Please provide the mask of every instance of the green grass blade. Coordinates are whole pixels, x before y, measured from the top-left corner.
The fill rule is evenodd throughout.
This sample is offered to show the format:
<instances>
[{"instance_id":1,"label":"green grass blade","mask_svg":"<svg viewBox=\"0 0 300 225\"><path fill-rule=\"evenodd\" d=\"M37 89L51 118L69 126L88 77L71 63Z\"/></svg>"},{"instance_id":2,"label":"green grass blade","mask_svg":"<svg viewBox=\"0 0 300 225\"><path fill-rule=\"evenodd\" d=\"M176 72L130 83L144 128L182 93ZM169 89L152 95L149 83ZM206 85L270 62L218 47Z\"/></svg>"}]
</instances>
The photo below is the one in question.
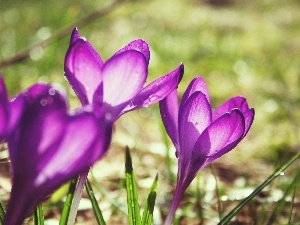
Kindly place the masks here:
<instances>
[{"instance_id":1,"label":"green grass blade","mask_svg":"<svg viewBox=\"0 0 300 225\"><path fill-rule=\"evenodd\" d=\"M59 225L67 225L68 219L70 212L71 207L74 196L74 193L76 189L77 181L78 183L78 178L71 180L70 184L69 189L66 200L64 204L63 211L62 209L62 214L60 220Z\"/></svg>"},{"instance_id":2,"label":"green grass blade","mask_svg":"<svg viewBox=\"0 0 300 225\"><path fill-rule=\"evenodd\" d=\"M294 184L293 189L293 194L291 208L289 215L289 224L288 222L289 225L294 223L292 223L293 208L294 210L295 201L296 187Z\"/></svg>"},{"instance_id":3,"label":"green grass blade","mask_svg":"<svg viewBox=\"0 0 300 225\"><path fill-rule=\"evenodd\" d=\"M44 220L43 209L42 204L39 204L34 212L34 225L44 225Z\"/></svg>"},{"instance_id":4,"label":"green grass blade","mask_svg":"<svg viewBox=\"0 0 300 225\"><path fill-rule=\"evenodd\" d=\"M126 209L115 199L110 197L106 190L105 189L96 179L94 175L92 170L91 169L90 173L92 180L93 183L97 191L99 191L112 205L120 211L127 215L128 215L128 213Z\"/></svg>"},{"instance_id":5,"label":"green grass blade","mask_svg":"<svg viewBox=\"0 0 300 225\"><path fill-rule=\"evenodd\" d=\"M218 207L218 214L220 221L222 217L221 204L221 199L220 192L219 188L218 181L216 174L212 165L213 164L210 164L210 168L211 170L216 183L216 192Z\"/></svg>"},{"instance_id":6,"label":"green grass blade","mask_svg":"<svg viewBox=\"0 0 300 225\"><path fill-rule=\"evenodd\" d=\"M92 205L96 218L97 221L99 225L106 225L106 224L103 217L102 213L100 209L97 201L94 195L94 192L90 183L88 179L87 179L85 184L88 195L91 201Z\"/></svg>"},{"instance_id":7,"label":"green grass blade","mask_svg":"<svg viewBox=\"0 0 300 225\"><path fill-rule=\"evenodd\" d=\"M174 174L172 172L172 168L171 170L172 164L172 160L170 156L170 149L169 138L165 129L163 122L161 120L160 125L160 127L162 135L163 141L166 147L166 177L168 177L173 183L176 179L176 178ZM173 154L175 154L174 151Z\"/></svg>"},{"instance_id":8,"label":"green grass blade","mask_svg":"<svg viewBox=\"0 0 300 225\"><path fill-rule=\"evenodd\" d=\"M290 184L287 188L283 196L277 205L276 209L273 212L267 224L267 225L271 225L275 222L277 217L280 213L282 210L282 209L286 202L286 199L289 194L295 186L300 180L300 173L298 173Z\"/></svg>"},{"instance_id":9,"label":"green grass blade","mask_svg":"<svg viewBox=\"0 0 300 225\"><path fill-rule=\"evenodd\" d=\"M126 189L127 195L128 215L129 221L129 225L140 225L141 223L140 212L138 200L138 195L137 191L136 182L132 165L132 161L129 149L127 146L126 148L125 170Z\"/></svg>"},{"instance_id":10,"label":"green grass blade","mask_svg":"<svg viewBox=\"0 0 300 225\"><path fill-rule=\"evenodd\" d=\"M268 178L260 185L247 197L241 202L229 213L217 224L220 225L224 225L228 223L247 203L255 197L258 193L275 179L288 167L296 160L300 157L300 152L299 152L280 167Z\"/></svg>"},{"instance_id":11,"label":"green grass blade","mask_svg":"<svg viewBox=\"0 0 300 225\"><path fill-rule=\"evenodd\" d=\"M147 198L147 202L145 206L143 214L142 223L144 225L151 225L153 220L153 214L157 192L158 174L157 174L152 185L150 189L150 192Z\"/></svg>"},{"instance_id":12,"label":"green grass blade","mask_svg":"<svg viewBox=\"0 0 300 225\"><path fill-rule=\"evenodd\" d=\"M202 201L202 196L200 184L200 179L201 175L200 174L202 173L198 173L198 175L196 177L196 193L195 191L196 199L196 207L195 207L197 211L197 215L199 220L199 225L202 225L204 220L203 210Z\"/></svg>"},{"instance_id":13,"label":"green grass blade","mask_svg":"<svg viewBox=\"0 0 300 225\"><path fill-rule=\"evenodd\" d=\"M5 212L3 208L1 202L0 205L0 225L4 224L3 223Z\"/></svg>"}]
</instances>

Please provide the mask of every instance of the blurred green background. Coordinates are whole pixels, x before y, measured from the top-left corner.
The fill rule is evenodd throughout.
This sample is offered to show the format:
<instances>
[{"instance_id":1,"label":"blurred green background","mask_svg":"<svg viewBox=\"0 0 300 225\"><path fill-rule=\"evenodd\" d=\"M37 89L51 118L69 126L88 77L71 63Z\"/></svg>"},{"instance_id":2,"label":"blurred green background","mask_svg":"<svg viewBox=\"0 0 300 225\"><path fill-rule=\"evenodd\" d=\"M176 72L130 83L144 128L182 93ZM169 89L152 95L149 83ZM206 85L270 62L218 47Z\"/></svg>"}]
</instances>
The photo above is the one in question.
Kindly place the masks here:
<instances>
[{"instance_id":1,"label":"blurred green background","mask_svg":"<svg viewBox=\"0 0 300 225\"><path fill-rule=\"evenodd\" d=\"M164 0L142 1L137 0L123 2L107 14L83 26L78 27L80 34L88 39L105 61L119 49L134 39L141 38L147 41L151 49L151 55L148 82L172 70L182 62L185 66L185 74L179 88L181 94L194 76L203 76L207 82L212 98L213 107L216 107L226 100L238 94L246 97L250 106L255 108L256 113L254 123L246 139L232 152L225 156L224 162L229 160L232 170L238 170L243 166L247 166L247 174L263 175L258 181L265 179L279 165L299 150L300 100L299 86L300 82L300 0L206 0L190 0L186 1L174 0ZM0 62L17 54L35 44L50 37L59 30L97 10L105 7L111 3L103 0L93 1L68 0L64 1L11 1L1 1L0 8ZM38 81L57 83L68 90L73 108L79 104L63 76L63 63L69 40L69 35L59 40L53 41L50 45L31 50L28 60L0 69L7 85L11 97ZM143 121L145 125L139 128L146 140L151 137L153 130L151 123L155 120L160 121L159 115L155 107L150 113L145 109L142 113L152 115L146 118L139 114L125 115L133 124ZM300 171L298 160L282 182L287 183ZM135 120L135 116L141 116Z\"/></svg>"}]
</instances>

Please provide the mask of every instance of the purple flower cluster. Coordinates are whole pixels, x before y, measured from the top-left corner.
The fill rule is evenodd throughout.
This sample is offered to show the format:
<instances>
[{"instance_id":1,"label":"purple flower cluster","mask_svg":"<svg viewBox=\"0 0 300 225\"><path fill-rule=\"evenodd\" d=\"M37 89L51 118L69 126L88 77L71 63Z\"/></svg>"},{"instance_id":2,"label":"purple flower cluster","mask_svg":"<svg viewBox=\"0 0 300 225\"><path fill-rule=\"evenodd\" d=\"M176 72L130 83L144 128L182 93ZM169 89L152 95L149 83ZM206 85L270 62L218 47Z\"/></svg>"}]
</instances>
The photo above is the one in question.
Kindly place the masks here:
<instances>
[{"instance_id":1,"label":"purple flower cluster","mask_svg":"<svg viewBox=\"0 0 300 225\"><path fill-rule=\"evenodd\" d=\"M70 45L65 58L65 75L82 104L81 108L70 114L68 110L66 98L57 90L53 86L45 84L35 84L9 101L3 80L0 77L0 139L7 142L12 166L12 190L4 221L5 225L21 224L44 199L56 189L64 183L90 168L93 164L104 156L110 144L112 133L112 124L124 113L159 102L162 117L166 130L175 146L178 159L178 178L174 198L166 224L170 224L173 219L181 197L200 169L231 150L244 138L251 126L254 116L254 110L249 108L245 99L241 97L234 97L212 112L208 92L203 78L195 78L191 83L184 94L179 107L178 102L177 87L182 78L184 68L182 63L173 71L163 76L144 87L147 78L150 55L148 44L142 40L133 41L118 51L105 62L87 40L81 37L75 28L71 36Z\"/></svg>"}]
</instances>

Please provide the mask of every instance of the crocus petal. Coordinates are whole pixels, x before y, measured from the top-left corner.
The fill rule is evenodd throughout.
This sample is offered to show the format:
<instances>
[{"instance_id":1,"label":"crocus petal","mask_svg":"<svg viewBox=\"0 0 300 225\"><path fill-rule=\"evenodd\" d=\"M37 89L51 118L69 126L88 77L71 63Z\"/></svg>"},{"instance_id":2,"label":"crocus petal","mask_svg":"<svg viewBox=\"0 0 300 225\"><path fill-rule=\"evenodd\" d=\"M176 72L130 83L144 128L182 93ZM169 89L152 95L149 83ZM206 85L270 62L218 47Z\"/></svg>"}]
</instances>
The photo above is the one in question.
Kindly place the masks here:
<instances>
[{"instance_id":1,"label":"crocus petal","mask_svg":"<svg viewBox=\"0 0 300 225\"><path fill-rule=\"evenodd\" d=\"M110 114L109 116L112 121L116 119L124 108L132 98L134 98L137 94L142 88L146 80L148 69L147 63L145 57L139 52L134 50L130 50L118 54L109 59L104 65L102 70L103 80L104 110Z\"/></svg>"},{"instance_id":2,"label":"crocus petal","mask_svg":"<svg viewBox=\"0 0 300 225\"><path fill-rule=\"evenodd\" d=\"M88 42L82 39L78 39L73 43L71 43L66 55L65 62L65 75L67 79L77 95L83 105L88 105L86 104L92 103L94 94L99 87L102 82L103 78L101 72L103 62L101 58L92 47ZM101 98L98 91L98 98L102 99Z\"/></svg>"},{"instance_id":3,"label":"crocus petal","mask_svg":"<svg viewBox=\"0 0 300 225\"><path fill-rule=\"evenodd\" d=\"M0 75L0 141L7 138L13 130L18 123L22 112L23 112L24 103L24 99L23 98L15 99L11 102L9 102L5 85L2 77Z\"/></svg>"},{"instance_id":4,"label":"crocus petal","mask_svg":"<svg viewBox=\"0 0 300 225\"><path fill-rule=\"evenodd\" d=\"M0 75L0 141L2 141L5 137L6 132L7 134L6 125L7 127L7 122L9 119L9 105L6 88L2 77Z\"/></svg>"},{"instance_id":5,"label":"crocus petal","mask_svg":"<svg viewBox=\"0 0 300 225\"><path fill-rule=\"evenodd\" d=\"M43 199L61 185L87 169L106 152L107 138L110 138L110 134L106 134L106 125L99 124L99 120L95 117L93 113L82 111L72 116L67 114L65 100L59 93L53 91L51 87L39 84L34 86L30 89L24 95L26 99L26 106L18 127L14 131L8 140L9 151L11 159L13 172L13 185L10 200L5 218L5 224L20 224Z\"/></svg>"},{"instance_id":6,"label":"crocus petal","mask_svg":"<svg viewBox=\"0 0 300 225\"><path fill-rule=\"evenodd\" d=\"M213 121L214 121L224 114L227 113L236 108L240 110L242 112L245 119L245 128L244 135L245 137L250 128L252 124L254 117L254 115L255 113L253 108L249 108L248 105L247 101L245 98L240 96L237 96L230 99L223 104L219 107L213 112Z\"/></svg>"},{"instance_id":7,"label":"crocus petal","mask_svg":"<svg viewBox=\"0 0 300 225\"><path fill-rule=\"evenodd\" d=\"M193 160L196 160L200 158L209 158L213 160L223 155L234 148L237 144L243 137L245 128L245 122L243 114L237 109L235 109L230 113L225 114L215 121L209 126L203 132L199 137L194 147L193 152Z\"/></svg>"},{"instance_id":8,"label":"crocus petal","mask_svg":"<svg viewBox=\"0 0 300 225\"><path fill-rule=\"evenodd\" d=\"M182 78L184 71L184 67L182 63L180 66L175 69L175 70L164 76L157 79L151 83L141 90L138 94L126 107L122 112L122 114L123 114L129 111L144 107L147 107L163 99L167 96L174 90L178 87L178 85Z\"/></svg>"},{"instance_id":9,"label":"crocus petal","mask_svg":"<svg viewBox=\"0 0 300 225\"><path fill-rule=\"evenodd\" d=\"M244 137L245 137L249 130L252 124L254 119L255 111L253 108L250 108L249 110L243 113L245 120L245 126Z\"/></svg>"},{"instance_id":10,"label":"crocus petal","mask_svg":"<svg viewBox=\"0 0 300 225\"><path fill-rule=\"evenodd\" d=\"M129 50L135 50L141 52L144 56L146 58L147 64L149 64L150 56L150 52L148 44L144 40L140 39L139 39L131 42L123 48L121 49L117 52L114 54L116 55Z\"/></svg>"},{"instance_id":11,"label":"crocus petal","mask_svg":"<svg viewBox=\"0 0 300 225\"><path fill-rule=\"evenodd\" d=\"M81 36L80 36L77 28L74 28L71 35L70 41L70 45L74 44L76 40L81 39L82 39Z\"/></svg>"},{"instance_id":12,"label":"crocus petal","mask_svg":"<svg viewBox=\"0 0 300 225\"><path fill-rule=\"evenodd\" d=\"M192 94L198 91L202 92L206 97L208 102L210 103L210 97L206 83L202 77L195 77L190 83L183 95L182 99L181 104L185 104L185 103L189 98Z\"/></svg>"},{"instance_id":13,"label":"crocus petal","mask_svg":"<svg viewBox=\"0 0 300 225\"><path fill-rule=\"evenodd\" d=\"M211 120L211 109L206 97L202 92L196 92L191 95L184 105L180 105L179 112L179 128L178 126L180 148L178 153L179 163L179 176L185 177L188 172L187 170L191 160L193 148L199 136L206 127L210 124Z\"/></svg>"},{"instance_id":14,"label":"crocus petal","mask_svg":"<svg viewBox=\"0 0 300 225\"><path fill-rule=\"evenodd\" d=\"M178 131L178 96L177 89L175 89L164 99L159 102L160 112L165 128L173 143L176 149L177 152L179 148Z\"/></svg>"},{"instance_id":15,"label":"crocus petal","mask_svg":"<svg viewBox=\"0 0 300 225\"><path fill-rule=\"evenodd\" d=\"M245 98L240 96L236 96L228 100L216 109L215 110L213 113L213 121L214 121L226 113L227 113L236 108L238 109L243 113L249 110L249 108L247 102Z\"/></svg>"},{"instance_id":16,"label":"crocus petal","mask_svg":"<svg viewBox=\"0 0 300 225\"><path fill-rule=\"evenodd\" d=\"M24 109L25 100L23 96L20 96L20 97L14 99L10 102L10 106L9 109L10 109L9 120L6 128L9 133L17 126Z\"/></svg>"}]
</instances>

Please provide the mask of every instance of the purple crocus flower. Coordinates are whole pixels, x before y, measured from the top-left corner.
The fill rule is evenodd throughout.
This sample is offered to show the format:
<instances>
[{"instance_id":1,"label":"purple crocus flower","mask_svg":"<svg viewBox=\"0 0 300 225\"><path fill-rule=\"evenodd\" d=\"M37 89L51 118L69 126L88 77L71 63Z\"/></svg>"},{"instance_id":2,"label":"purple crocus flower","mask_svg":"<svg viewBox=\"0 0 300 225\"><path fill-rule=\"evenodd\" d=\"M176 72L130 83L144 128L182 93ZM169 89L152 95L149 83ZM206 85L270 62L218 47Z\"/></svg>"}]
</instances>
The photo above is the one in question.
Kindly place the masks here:
<instances>
[{"instance_id":1,"label":"purple crocus flower","mask_svg":"<svg viewBox=\"0 0 300 225\"><path fill-rule=\"evenodd\" d=\"M35 84L25 92L20 94L16 99L23 98L25 99L24 111L21 117L18 125L7 139L12 167L12 189L7 211L5 217L4 224L9 225L22 224L23 220L28 216L44 198L64 183L90 168L95 162L103 156L110 142L111 128L101 123L99 119L91 112L83 109L72 115L67 114L67 106L64 97L56 91L53 87L42 84Z\"/></svg>"},{"instance_id":2,"label":"purple crocus flower","mask_svg":"<svg viewBox=\"0 0 300 225\"><path fill-rule=\"evenodd\" d=\"M17 124L19 120L23 110L24 105L24 101L23 98L14 99L11 103L8 99L6 88L2 78L0 75L0 141L2 141L8 137L13 130L14 128Z\"/></svg>"},{"instance_id":3,"label":"purple crocus flower","mask_svg":"<svg viewBox=\"0 0 300 225\"><path fill-rule=\"evenodd\" d=\"M79 35L78 31L75 28L71 36L70 45L65 60L65 75L78 97L83 105L92 104L95 109L103 109L107 121L113 123L118 117L127 112L142 107L146 107L163 99L177 87L183 75L183 64L168 74L154 81L144 88L142 87L146 81L148 70L148 65L150 58L150 53L148 45L144 40L137 40L133 41L117 52L109 59L105 63L93 48L90 43Z\"/></svg>"},{"instance_id":4,"label":"purple crocus flower","mask_svg":"<svg viewBox=\"0 0 300 225\"><path fill-rule=\"evenodd\" d=\"M165 222L166 225L172 223L176 210L185 191L195 177L199 170L218 158L232 150L245 136L250 128L254 118L254 108L249 108L245 98L241 97L235 97L229 100L219 107L213 113L210 104L210 100L206 84L202 78L198 77L193 80L188 87L183 96L180 106L178 106L178 98L177 89L160 102L160 109L163 122L167 132L176 148L176 154L178 157L178 174L177 183L174 196L170 210Z\"/></svg>"}]
</instances>

